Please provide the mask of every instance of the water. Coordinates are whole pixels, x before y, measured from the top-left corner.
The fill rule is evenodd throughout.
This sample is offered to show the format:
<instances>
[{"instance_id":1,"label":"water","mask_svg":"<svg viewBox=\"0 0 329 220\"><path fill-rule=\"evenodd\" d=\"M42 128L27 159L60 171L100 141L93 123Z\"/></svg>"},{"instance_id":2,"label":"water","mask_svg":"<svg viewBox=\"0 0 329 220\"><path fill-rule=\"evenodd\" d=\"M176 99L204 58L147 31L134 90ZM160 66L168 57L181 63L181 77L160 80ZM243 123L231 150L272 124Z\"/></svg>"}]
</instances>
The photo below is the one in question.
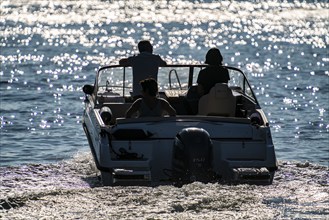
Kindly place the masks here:
<instances>
[{"instance_id":1,"label":"water","mask_svg":"<svg viewBox=\"0 0 329 220\"><path fill-rule=\"evenodd\" d=\"M0 4L0 124L0 155L1 189L0 202L5 209L0 210L0 219L36 219L51 215L55 218L105 218L128 218L195 219L199 218L234 219L238 218L261 219L328 219L329 211L328 207L329 115L329 61L328 50L329 4L325 1L272 1L268 2L252 1L108 1L104 0L76 1L63 0L51 1L29 0L13 1L3 0ZM104 64L116 64L120 58L137 53L136 44L141 39L148 39L153 42L155 53L160 54L170 63L202 62L209 47L218 46L224 57L224 64L240 67L247 73L262 107L268 115L280 168L272 186L258 187L245 185L233 186L194 183L178 189L170 186L163 186L150 189L146 187L117 187L113 189L99 187L98 174L90 157L88 144L82 130L81 119L84 97L80 87L87 83L93 83L96 69ZM101 206L94 206L94 199Z\"/></svg>"}]
</instances>

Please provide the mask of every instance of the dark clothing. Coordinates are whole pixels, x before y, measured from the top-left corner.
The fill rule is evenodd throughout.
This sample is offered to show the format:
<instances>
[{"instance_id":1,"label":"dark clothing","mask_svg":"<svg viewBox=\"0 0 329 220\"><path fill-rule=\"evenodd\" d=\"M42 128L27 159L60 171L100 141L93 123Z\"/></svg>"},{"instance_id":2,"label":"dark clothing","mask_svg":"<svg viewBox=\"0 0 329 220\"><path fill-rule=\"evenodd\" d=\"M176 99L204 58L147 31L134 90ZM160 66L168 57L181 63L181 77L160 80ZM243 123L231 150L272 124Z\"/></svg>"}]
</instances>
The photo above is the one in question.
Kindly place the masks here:
<instances>
[{"instance_id":1,"label":"dark clothing","mask_svg":"<svg viewBox=\"0 0 329 220\"><path fill-rule=\"evenodd\" d=\"M143 80L147 78L154 78L156 81L158 78L158 70L159 66L163 66L167 64L166 63L159 55L155 55L151 53L147 52L142 52L136 56L134 56L127 58L127 64L132 66L133 68L133 90L132 94L133 96L138 95L140 94L141 88L139 84L141 80Z\"/></svg>"},{"instance_id":2,"label":"dark clothing","mask_svg":"<svg viewBox=\"0 0 329 220\"><path fill-rule=\"evenodd\" d=\"M204 69L200 71L198 76L197 83L201 85L203 85L202 86L204 90L204 95L209 93L210 89L217 83L228 83L229 79L230 81L229 73L227 69L221 66L209 66Z\"/></svg>"}]
</instances>

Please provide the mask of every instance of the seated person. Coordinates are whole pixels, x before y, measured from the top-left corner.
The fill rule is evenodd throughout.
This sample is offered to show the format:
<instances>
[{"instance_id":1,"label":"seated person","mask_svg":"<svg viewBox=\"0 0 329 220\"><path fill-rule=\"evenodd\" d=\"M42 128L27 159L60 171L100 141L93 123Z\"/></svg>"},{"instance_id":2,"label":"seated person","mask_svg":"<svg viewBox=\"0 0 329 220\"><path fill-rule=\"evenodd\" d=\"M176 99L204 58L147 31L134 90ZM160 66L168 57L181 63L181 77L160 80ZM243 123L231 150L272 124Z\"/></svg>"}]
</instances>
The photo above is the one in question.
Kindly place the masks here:
<instances>
[{"instance_id":1,"label":"seated person","mask_svg":"<svg viewBox=\"0 0 329 220\"><path fill-rule=\"evenodd\" d=\"M149 79L141 80L140 84L142 88L142 98L138 98L130 107L127 111L126 114L126 118L130 118L134 113L139 112L139 117L157 116L161 116L163 115L163 111L165 111L171 116L175 116L176 112L174 108L164 99L157 96L158 94L158 85L155 79L151 78L147 78Z\"/></svg>"},{"instance_id":2,"label":"seated person","mask_svg":"<svg viewBox=\"0 0 329 220\"><path fill-rule=\"evenodd\" d=\"M163 66L167 65L165 61L158 55L153 54L153 47L150 42L146 40L143 40L138 43L138 49L140 53L136 56L132 56L127 58L121 59L119 62L120 65L123 65L132 66L133 70L133 87L132 96L136 96L141 95L140 92L140 87L139 82L144 79L149 78L153 78L157 80L158 76L158 70L159 66Z\"/></svg>"},{"instance_id":3,"label":"seated person","mask_svg":"<svg viewBox=\"0 0 329 220\"><path fill-rule=\"evenodd\" d=\"M222 64L223 58L218 48L211 48L207 53L205 63L209 65L204 69L200 71L197 79L198 87L198 92L199 96L201 96L209 93L210 90L215 84L220 83L227 83L230 79L228 70L222 67Z\"/></svg>"}]
</instances>

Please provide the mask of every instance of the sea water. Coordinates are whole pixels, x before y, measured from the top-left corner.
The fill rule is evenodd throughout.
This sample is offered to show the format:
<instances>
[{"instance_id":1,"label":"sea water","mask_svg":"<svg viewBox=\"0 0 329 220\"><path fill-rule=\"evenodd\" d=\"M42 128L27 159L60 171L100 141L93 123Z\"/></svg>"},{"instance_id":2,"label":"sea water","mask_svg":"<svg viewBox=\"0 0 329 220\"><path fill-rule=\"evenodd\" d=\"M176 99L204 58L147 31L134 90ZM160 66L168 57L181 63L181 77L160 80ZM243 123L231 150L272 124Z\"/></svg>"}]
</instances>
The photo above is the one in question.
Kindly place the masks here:
<instances>
[{"instance_id":1,"label":"sea water","mask_svg":"<svg viewBox=\"0 0 329 220\"><path fill-rule=\"evenodd\" d=\"M329 176L328 172L329 150L329 56L328 52L329 32L329 5L327 1L156 1L59 0L55 1L29 0L8 1L2 0L0 4L0 133L0 172L1 176L0 195L0 218L9 219L214 219L329 219ZM154 53L159 54L169 63L203 63L207 49L218 46L223 55L225 65L236 66L245 71L270 122L274 144L280 167L271 186L207 184L195 183L178 188L172 186L146 187L101 187L98 173L90 154L88 144L81 125L84 95L81 88L85 84L93 84L97 67L108 64L117 64L119 59L137 53L137 42L142 39L149 39L154 46Z\"/></svg>"}]
</instances>

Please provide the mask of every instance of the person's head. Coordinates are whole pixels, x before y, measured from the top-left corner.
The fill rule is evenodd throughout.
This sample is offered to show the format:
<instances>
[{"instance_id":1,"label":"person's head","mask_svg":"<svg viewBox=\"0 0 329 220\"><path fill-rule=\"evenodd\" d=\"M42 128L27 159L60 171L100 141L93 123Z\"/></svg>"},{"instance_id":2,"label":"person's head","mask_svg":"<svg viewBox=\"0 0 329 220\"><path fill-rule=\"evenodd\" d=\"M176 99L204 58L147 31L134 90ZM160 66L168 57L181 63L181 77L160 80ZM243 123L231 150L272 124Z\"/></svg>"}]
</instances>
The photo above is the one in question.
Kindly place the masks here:
<instances>
[{"instance_id":1,"label":"person's head","mask_svg":"<svg viewBox=\"0 0 329 220\"><path fill-rule=\"evenodd\" d=\"M138 48L139 52L148 52L153 53L153 47L150 42L151 41L145 40L143 40L138 43Z\"/></svg>"},{"instance_id":2,"label":"person's head","mask_svg":"<svg viewBox=\"0 0 329 220\"><path fill-rule=\"evenodd\" d=\"M223 58L219 49L215 48L212 48L207 52L206 57L205 63L211 65L222 65Z\"/></svg>"},{"instance_id":3,"label":"person's head","mask_svg":"<svg viewBox=\"0 0 329 220\"><path fill-rule=\"evenodd\" d=\"M158 85L156 80L152 78L147 78L147 79L140 81L140 84L142 88L143 93L146 93L151 96L154 97L158 94Z\"/></svg>"}]
</instances>

